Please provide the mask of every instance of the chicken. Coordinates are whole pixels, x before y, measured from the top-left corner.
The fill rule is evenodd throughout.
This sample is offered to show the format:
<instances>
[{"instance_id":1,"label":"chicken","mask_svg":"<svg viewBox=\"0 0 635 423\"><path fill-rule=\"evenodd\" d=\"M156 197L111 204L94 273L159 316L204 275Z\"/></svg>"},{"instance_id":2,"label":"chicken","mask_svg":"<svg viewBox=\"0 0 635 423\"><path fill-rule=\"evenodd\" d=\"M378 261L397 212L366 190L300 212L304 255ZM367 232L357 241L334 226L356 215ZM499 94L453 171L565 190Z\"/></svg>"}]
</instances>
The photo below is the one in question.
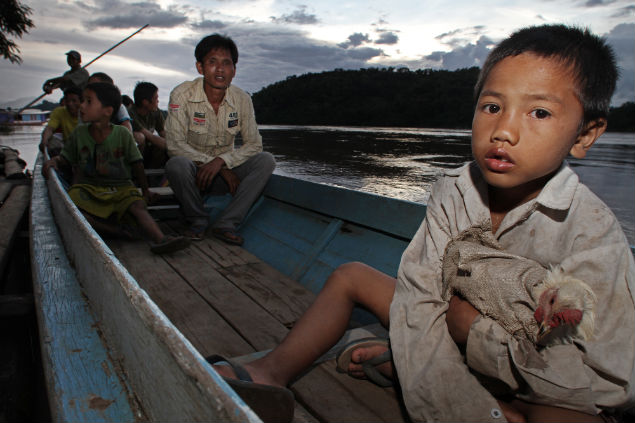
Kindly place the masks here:
<instances>
[{"instance_id":1,"label":"chicken","mask_svg":"<svg viewBox=\"0 0 635 423\"><path fill-rule=\"evenodd\" d=\"M538 299L534 317L540 328L538 333L537 342L542 345L550 345L570 342L574 339L589 340L593 335L595 324L597 297L587 283L564 274L561 268L553 268L548 272L544 281L533 289L532 296Z\"/></svg>"},{"instance_id":2,"label":"chicken","mask_svg":"<svg viewBox=\"0 0 635 423\"><path fill-rule=\"evenodd\" d=\"M486 225L480 225L469 228L451 241L446 248L443 261L443 298L447 301L455 294L460 295L482 314L495 320L509 333L519 339L525 338L534 344L545 346L567 343L575 339L587 340L591 338L594 330L596 297L590 287L584 282L565 274L559 266L546 269L536 261L505 252Z\"/></svg>"}]
</instances>

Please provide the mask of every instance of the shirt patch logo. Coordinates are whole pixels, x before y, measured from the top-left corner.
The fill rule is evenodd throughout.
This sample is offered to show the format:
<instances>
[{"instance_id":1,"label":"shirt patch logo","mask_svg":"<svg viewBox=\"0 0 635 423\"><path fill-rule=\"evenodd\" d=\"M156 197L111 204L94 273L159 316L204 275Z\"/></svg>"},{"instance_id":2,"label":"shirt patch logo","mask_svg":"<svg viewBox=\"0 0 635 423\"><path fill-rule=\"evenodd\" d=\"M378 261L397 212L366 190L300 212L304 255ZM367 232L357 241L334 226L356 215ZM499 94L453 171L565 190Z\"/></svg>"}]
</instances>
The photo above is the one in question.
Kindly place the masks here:
<instances>
[{"instance_id":1,"label":"shirt patch logo","mask_svg":"<svg viewBox=\"0 0 635 423\"><path fill-rule=\"evenodd\" d=\"M171 112L175 112L179 111L180 107L180 105L178 104L169 104L169 111Z\"/></svg>"},{"instance_id":2,"label":"shirt patch logo","mask_svg":"<svg viewBox=\"0 0 635 423\"><path fill-rule=\"evenodd\" d=\"M228 128L232 128L237 126L238 124L238 119L233 119L235 120L229 120L228 123Z\"/></svg>"},{"instance_id":3,"label":"shirt patch logo","mask_svg":"<svg viewBox=\"0 0 635 423\"><path fill-rule=\"evenodd\" d=\"M205 113L203 112L194 112L194 117L197 118L205 118Z\"/></svg>"},{"instance_id":4,"label":"shirt patch logo","mask_svg":"<svg viewBox=\"0 0 635 423\"><path fill-rule=\"evenodd\" d=\"M196 113L195 116L193 118L193 124L198 126L202 126L205 125L206 121L207 120L203 117L196 117Z\"/></svg>"},{"instance_id":5,"label":"shirt patch logo","mask_svg":"<svg viewBox=\"0 0 635 423\"><path fill-rule=\"evenodd\" d=\"M238 119L238 112L230 112L228 116L229 119L231 120L235 119Z\"/></svg>"}]
</instances>

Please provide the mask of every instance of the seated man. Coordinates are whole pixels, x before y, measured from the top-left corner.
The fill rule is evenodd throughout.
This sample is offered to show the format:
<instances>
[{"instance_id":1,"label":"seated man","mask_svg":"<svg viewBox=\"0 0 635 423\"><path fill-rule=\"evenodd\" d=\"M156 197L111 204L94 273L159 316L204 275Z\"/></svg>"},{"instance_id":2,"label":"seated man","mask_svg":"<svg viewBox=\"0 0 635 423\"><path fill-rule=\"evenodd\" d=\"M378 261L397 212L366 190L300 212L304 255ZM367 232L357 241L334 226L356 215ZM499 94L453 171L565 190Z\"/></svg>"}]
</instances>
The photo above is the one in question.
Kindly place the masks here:
<instances>
[{"instance_id":1,"label":"seated man","mask_svg":"<svg viewBox=\"0 0 635 423\"><path fill-rule=\"evenodd\" d=\"M233 195L232 201L213 225L213 235L229 243L241 245L244 239L237 233L237 229L251 206L259 196L275 167L275 160L271 154L262 151L262 139L258 131L250 95L230 84L236 72L238 53L236 45L230 38L215 34L203 38L195 48L196 68L203 77L180 84L171 92L166 129L166 137L170 159L166 165L166 173L170 184L190 225L186 235L195 240L203 239L210 220L203 206L202 193L223 194L228 192ZM234 139L239 132L242 138L242 146L234 148Z\"/></svg>"},{"instance_id":2,"label":"seated man","mask_svg":"<svg viewBox=\"0 0 635 423\"><path fill-rule=\"evenodd\" d=\"M81 57L80 53L74 50L72 50L66 53L67 57L67 63L72 68L61 76L47 80L43 85L43 90L49 94L56 88L60 88L64 91L68 88L75 86L81 90L88 84L89 72L81 66Z\"/></svg>"},{"instance_id":3,"label":"seated man","mask_svg":"<svg viewBox=\"0 0 635 423\"><path fill-rule=\"evenodd\" d=\"M134 103L128 110L132 119L133 134L135 139L144 158L144 164L146 168L162 168L167 160L167 156L164 123L164 118L162 113L159 109L158 87L150 82L138 82L133 93L134 99Z\"/></svg>"},{"instance_id":4,"label":"seated man","mask_svg":"<svg viewBox=\"0 0 635 423\"><path fill-rule=\"evenodd\" d=\"M82 91L78 88L73 86L64 90L64 95L62 99L63 106L55 108L52 112L48 123L42 134L39 148L42 152L48 147L49 151L49 155L53 156L59 153L63 146L63 142L68 139L78 123L78 115L82 97ZM54 136L61 130L61 139Z\"/></svg>"}]
</instances>

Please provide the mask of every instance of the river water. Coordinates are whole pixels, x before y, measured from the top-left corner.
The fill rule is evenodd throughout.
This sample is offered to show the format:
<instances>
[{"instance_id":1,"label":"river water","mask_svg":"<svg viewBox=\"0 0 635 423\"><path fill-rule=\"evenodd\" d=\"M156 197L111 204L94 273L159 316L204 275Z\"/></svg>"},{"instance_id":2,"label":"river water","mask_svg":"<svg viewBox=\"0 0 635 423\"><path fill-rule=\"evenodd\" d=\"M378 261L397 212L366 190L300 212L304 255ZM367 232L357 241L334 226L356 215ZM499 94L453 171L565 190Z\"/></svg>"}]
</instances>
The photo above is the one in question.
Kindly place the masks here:
<instances>
[{"instance_id":1,"label":"river water","mask_svg":"<svg viewBox=\"0 0 635 423\"><path fill-rule=\"evenodd\" d=\"M470 130L458 130L399 128L282 126L260 125L264 148L275 156L277 161L276 173L306 180L348 188L415 202L426 203L431 184L447 169L455 168L471 160ZM635 133L608 133L603 135L582 160L572 158L568 161L580 176L581 180L611 207L621 224L631 245L635 244ZM19 127L10 135L0 135L0 144L17 148L31 169L36 156L40 133L44 127L33 127Z\"/></svg>"}]
</instances>

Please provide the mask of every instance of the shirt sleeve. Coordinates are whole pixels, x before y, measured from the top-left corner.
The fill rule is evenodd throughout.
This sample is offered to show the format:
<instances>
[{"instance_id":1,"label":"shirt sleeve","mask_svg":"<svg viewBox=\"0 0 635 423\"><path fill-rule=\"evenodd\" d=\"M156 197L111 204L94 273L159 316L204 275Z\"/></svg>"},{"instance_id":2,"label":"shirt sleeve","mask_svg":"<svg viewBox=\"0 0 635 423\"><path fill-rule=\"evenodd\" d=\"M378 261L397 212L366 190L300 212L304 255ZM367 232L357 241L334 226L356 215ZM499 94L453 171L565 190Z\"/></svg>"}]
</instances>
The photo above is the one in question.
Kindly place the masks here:
<instances>
[{"instance_id":1,"label":"shirt sleeve","mask_svg":"<svg viewBox=\"0 0 635 423\"><path fill-rule=\"evenodd\" d=\"M594 335L590 340L539 348L527 341L514 338L492 319L482 318L474 322L468 336L467 351L467 364L478 372L505 382L512 390L522 389L518 397L531 402L564 407L592 414L598 413L604 408L618 407L633 401L632 391L635 357L635 347L633 336L635 329L635 309L633 302L632 289L635 283L633 257L625 242L619 242L619 234L606 233L603 238L616 241L594 243L595 247L580 248L560 263L565 272L589 284L598 298Z\"/></svg>"},{"instance_id":2,"label":"shirt sleeve","mask_svg":"<svg viewBox=\"0 0 635 423\"><path fill-rule=\"evenodd\" d=\"M165 126L167 150L170 157L179 156L183 156L188 158L194 162L199 162L206 163L213 159L213 157L209 157L205 154L197 151L187 143L187 138L189 119L189 112L187 109L187 98L183 95L176 92L178 88L173 90L170 96L168 115Z\"/></svg>"},{"instance_id":3,"label":"shirt sleeve","mask_svg":"<svg viewBox=\"0 0 635 423\"><path fill-rule=\"evenodd\" d=\"M117 123L120 124L125 121L127 120L131 120L130 116L126 107L122 104L121 104L116 116Z\"/></svg>"},{"instance_id":4,"label":"shirt sleeve","mask_svg":"<svg viewBox=\"0 0 635 423\"><path fill-rule=\"evenodd\" d=\"M262 138L258 130L252 101L249 95L241 96L239 116L242 118L241 127L241 134L243 142L241 147L219 155L224 160L227 167L231 169L244 163L251 157L263 151Z\"/></svg>"},{"instance_id":5,"label":"shirt sleeve","mask_svg":"<svg viewBox=\"0 0 635 423\"><path fill-rule=\"evenodd\" d=\"M59 107L57 107L51 112L49 120L47 126L53 128L51 129L57 130L61 125L61 113L63 108Z\"/></svg>"},{"instance_id":6,"label":"shirt sleeve","mask_svg":"<svg viewBox=\"0 0 635 423\"><path fill-rule=\"evenodd\" d=\"M456 345L449 334L445 319L448 303L442 299L441 284L441 259L451 234L448 216L453 212L442 204L439 197L448 187L437 182L432 192L423 224L402 256L396 287L390 311L390 334L393 358L409 415L415 421L483 421L500 422L505 420L496 400L471 373Z\"/></svg>"}]
</instances>

